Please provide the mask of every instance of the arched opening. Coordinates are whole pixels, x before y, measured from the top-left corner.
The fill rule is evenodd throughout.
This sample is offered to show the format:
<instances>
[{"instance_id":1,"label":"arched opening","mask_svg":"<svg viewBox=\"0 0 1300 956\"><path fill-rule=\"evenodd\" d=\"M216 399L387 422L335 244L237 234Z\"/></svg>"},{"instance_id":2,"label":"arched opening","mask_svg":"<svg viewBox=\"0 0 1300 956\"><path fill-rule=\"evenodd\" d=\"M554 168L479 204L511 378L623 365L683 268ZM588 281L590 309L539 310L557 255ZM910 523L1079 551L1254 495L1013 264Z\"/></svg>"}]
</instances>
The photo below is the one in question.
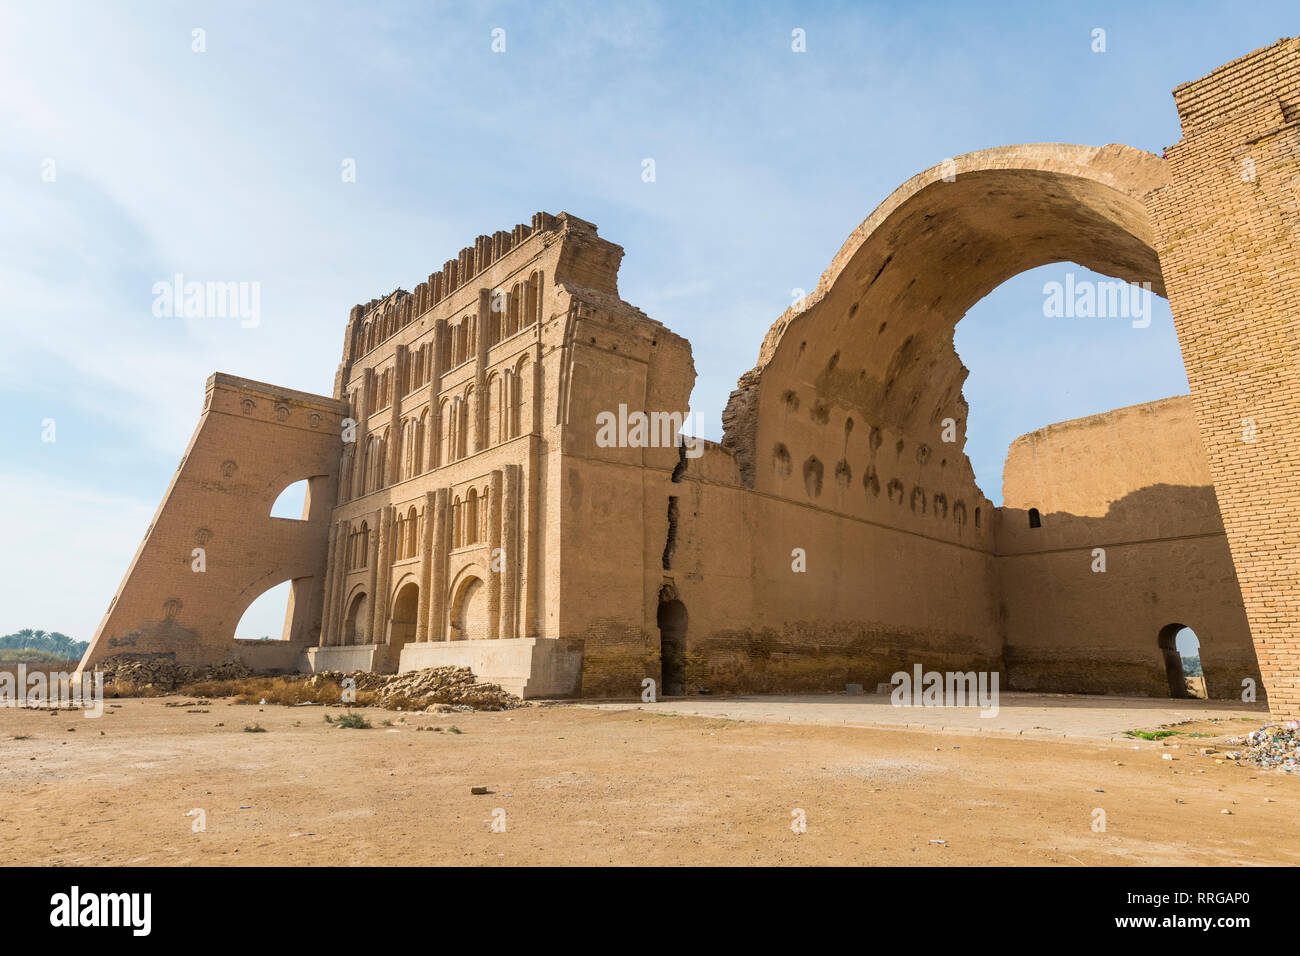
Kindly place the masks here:
<instances>
[{"instance_id":1,"label":"arched opening","mask_svg":"<svg viewBox=\"0 0 1300 956\"><path fill-rule=\"evenodd\" d=\"M270 517L294 520L306 520L308 516L308 479L303 479L290 484L282 491L273 504L270 513Z\"/></svg>"},{"instance_id":2,"label":"arched opening","mask_svg":"<svg viewBox=\"0 0 1300 956\"><path fill-rule=\"evenodd\" d=\"M1179 622L1165 626L1159 633L1157 643L1161 653L1167 679L1170 697L1178 699L1206 698L1204 675L1201 671L1199 652L1199 640L1194 631ZM1195 670L1195 676L1189 674L1188 670Z\"/></svg>"},{"instance_id":3,"label":"arched opening","mask_svg":"<svg viewBox=\"0 0 1300 956\"><path fill-rule=\"evenodd\" d=\"M486 590L480 578L471 576L464 580L457 589L457 595L451 606L449 640L480 640L488 638L488 614Z\"/></svg>"},{"instance_id":4,"label":"arched opening","mask_svg":"<svg viewBox=\"0 0 1300 956\"><path fill-rule=\"evenodd\" d=\"M285 581L270 588L254 600L245 611L236 627L234 634L235 639L254 640L279 640L287 637L288 619L291 608L290 601L293 589L293 581Z\"/></svg>"},{"instance_id":5,"label":"arched opening","mask_svg":"<svg viewBox=\"0 0 1300 956\"><path fill-rule=\"evenodd\" d=\"M342 638L342 644L347 645L367 644L370 627L369 603L365 593L358 593L350 604L344 623Z\"/></svg>"},{"instance_id":6,"label":"arched opening","mask_svg":"<svg viewBox=\"0 0 1300 956\"><path fill-rule=\"evenodd\" d=\"M420 552L420 544L419 539L422 529L422 524L420 516L413 504L408 511L406 524L407 528L407 538L405 550L405 554L407 558L416 557Z\"/></svg>"},{"instance_id":7,"label":"arched opening","mask_svg":"<svg viewBox=\"0 0 1300 956\"><path fill-rule=\"evenodd\" d=\"M790 497L781 474L760 465L760 451L783 443L829 462L844 456L841 433L816 416L819 405L868 422L888 439L896 474L933 456L947 470L946 484L975 482L963 455L968 422L961 388L969 372L953 346L954 329L974 306L1009 279L1051 263L1072 263L1125 283L1144 283L1155 296L1164 296L1163 278L1143 197L1168 181L1168 169L1159 158L1124 146L1089 147L1052 144L1005 147L960 156L910 179L874 211L849 238L812 293L782 316L768 333L756 368L745 375L724 412L725 444L734 449L744 482L757 490ZM813 413L791 412L790 394L805 400ZM859 450L864 460L882 446Z\"/></svg>"},{"instance_id":8,"label":"arched opening","mask_svg":"<svg viewBox=\"0 0 1300 956\"><path fill-rule=\"evenodd\" d=\"M538 272L532 272L526 284L526 298L522 323L524 327L530 326L539 320L541 311L540 307L541 297L542 274Z\"/></svg>"},{"instance_id":9,"label":"arched opening","mask_svg":"<svg viewBox=\"0 0 1300 956\"><path fill-rule=\"evenodd\" d=\"M414 639L416 629L419 588L415 582L408 582L399 591L393 602L389 628L388 645L398 652L404 644Z\"/></svg>"},{"instance_id":10,"label":"arched opening","mask_svg":"<svg viewBox=\"0 0 1300 956\"><path fill-rule=\"evenodd\" d=\"M362 521L359 527L349 534L347 557L347 570L357 570L367 567L370 536L367 522Z\"/></svg>"},{"instance_id":11,"label":"arched opening","mask_svg":"<svg viewBox=\"0 0 1300 956\"><path fill-rule=\"evenodd\" d=\"M516 283L512 288L508 302L508 316L506 326L506 337L512 336L520 330L520 310L521 304L520 285Z\"/></svg>"},{"instance_id":12,"label":"arched opening","mask_svg":"<svg viewBox=\"0 0 1300 956\"><path fill-rule=\"evenodd\" d=\"M471 433L469 411L474 401L474 390L472 386L467 388L463 398L459 403L457 451L457 460L467 457L471 449L470 437Z\"/></svg>"},{"instance_id":13,"label":"arched opening","mask_svg":"<svg viewBox=\"0 0 1300 956\"><path fill-rule=\"evenodd\" d=\"M1015 502L1017 487L1002 488L1008 457L1017 439L1028 439L1041 429L1189 393L1189 385L1169 303L1154 290L1125 284L1072 262L1048 264L1013 276L975 304L955 327L954 348L970 374L960 387L968 406L964 448L980 490L996 505ZM1016 356L1015 375L1006 374L1008 352Z\"/></svg>"},{"instance_id":14,"label":"arched opening","mask_svg":"<svg viewBox=\"0 0 1300 956\"><path fill-rule=\"evenodd\" d=\"M391 547L390 561L398 561L406 558L405 549L405 516L398 510L394 519Z\"/></svg>"},{"instance_id":15,"label":"arched opening","mask_svg":"<svg viewBox=\"0 0 1300 956\"><path fill-rule=\"evenodd\" d=\"M664 696L681 696L685 694L686 676L686 648L687 612L683 602L675 600L660 601L657 618L661 642L661 688Z\"/></svg>"},{"instance_id":16,"label":"arched opening","mask_svg":"<svg viewBox=\"0 0 1300 956\"><path fill-rule=\"evenodd\" d=\"M1194 630L1180 623L1173 623L1162 628L1158 636L1158 645L1162 655L1171 697L1181 699L1208 699L1206 684L1200 657L1200 641Z\"/></svg>"},{"instance_id":17,"label":"arched opening","mask_svg":"<svg viewBox=\"0 0 1300 956\"><path fill-rule=\"evenodd\" d=\"M478 513L478 494L476 489L471 488L468 493L465 505L464 538L463 544L470 545L477 543L479 526Z\"/></svg>"},{"instance_id":18,"label":"arched opening","mask_svg":"<svg viewBox=\"0 0 1300 956\"><path fill-rule=\"evenodd\" d=\"M533 430L531 403L531 394L532 384L530 363L525 355L517 364L511 379L512 390L510 408L508 414L510 438Z\"/></svg>"},{"instance_id":19,"label":"arched opening","mask_svg":"<svg viewBox=\"0 0 1300 956\"><path fill-rule=\"evenodd\" d=\"M1030 508L1028 512L1028 520L1030 528L1041 528L1041 516L1039 510L1036 508Z\"/></svg>"}]
</instances>

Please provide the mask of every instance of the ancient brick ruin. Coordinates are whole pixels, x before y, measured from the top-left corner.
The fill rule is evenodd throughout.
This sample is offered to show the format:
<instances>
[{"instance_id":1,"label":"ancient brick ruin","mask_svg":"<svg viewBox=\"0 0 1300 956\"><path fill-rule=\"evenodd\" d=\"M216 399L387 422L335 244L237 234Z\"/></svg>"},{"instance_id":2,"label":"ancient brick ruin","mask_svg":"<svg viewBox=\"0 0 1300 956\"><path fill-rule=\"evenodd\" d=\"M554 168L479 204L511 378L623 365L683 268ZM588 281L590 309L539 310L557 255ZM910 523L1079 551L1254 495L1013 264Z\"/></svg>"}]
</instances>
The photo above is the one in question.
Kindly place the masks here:
<instances>
[{"instance_id":1,"label":"ancient brick ruin","mask_svg":"<svg viewBox=\"0 0 1300 956\"><path fill-rule=\"evenodd\" d=\"M1275 714L1300 715L1300 490L1300 358L1293 329L1300 299L1300 41L1285 39L1173 91L1185 134L1166 160L1126 146L1025 145L968 153L906 181L851 235L807 299L778 319L726 407L724 441L676 448L674 441L601 442L597 416L615 412L684 413L695 377L690 344L618 297L620 249L573 215L548 216L478 240L421 284L351 309L332 397L308 395L219 374L209 380L200 426L82 665L119 653L166 654L195 663L239 655L254 668L406 670L454 662L524 695L633 696L649 676L666 692L824 690L885 681L899 668L999 670L1010 689L1168 695L1164 647L1172 625L1196 628L1210 697L1238 697L1244 681L1261 682ZM967 415L952 329L976 302L1015 273L1060 260L1150 287L1170 300L1192 394L1047 427L1017 440L1007 457L1004 508L982 496L963 450ZM237 641L233 630L255 597L286 580L294 583L282 641ZM268 517L279 492L304 477L311 486L303 522ZM207 557L203 573L191 569L195 547Z\"/></svg>"}]
</instances>

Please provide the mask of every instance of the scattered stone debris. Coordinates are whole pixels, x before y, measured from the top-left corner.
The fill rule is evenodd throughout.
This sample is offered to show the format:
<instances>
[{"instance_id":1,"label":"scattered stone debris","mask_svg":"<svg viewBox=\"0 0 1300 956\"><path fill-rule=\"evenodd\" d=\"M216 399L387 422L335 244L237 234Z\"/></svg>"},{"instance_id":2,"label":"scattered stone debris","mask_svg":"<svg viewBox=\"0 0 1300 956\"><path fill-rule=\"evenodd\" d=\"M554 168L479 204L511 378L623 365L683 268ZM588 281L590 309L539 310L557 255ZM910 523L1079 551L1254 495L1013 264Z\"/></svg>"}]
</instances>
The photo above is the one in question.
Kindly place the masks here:
<instances>
[{"instance_id":1,"label":"scattered stone debris","mask_svg":"<svg viewBox=\"0 0 1300 956\"><path fill-rule=\"evenodd\" d=\"M301 683L307 687L318 688L328 683L342 688L344 679L350 678L357 692L368 692L371 698L358 706L369 703L392 710L424 710L430 712L501 711L528 705L496 684L480 682L469 668L445 666L398 674L382 674L365 671L347 672L328 671L306 676L282 674L277 680ZM180 664L166 657L137 657L119 655L106 659L98 665L110 694L118 696L155 696L169 693L192 684L240 681L257 676L238 659L202 667ZM207 705L210 701L201 699L169 702L168 706L191 707ZM268 705L258 689L258 705Z\"/></svg>"},{"instance_id":2,"label":"scattered stone debris","mask_svg":"<svg viewBox=\"0 0 1300 956\"><path fill-rule=\"evenodd\" d=\"M1238 750L1225 750L1223 756L1252 766L1277 769L1290 773L1300 772L1300 722L1288 721L1284 724L1268 724L1243 736L1230 738L1225 744L1226 748L1236 746L1243 748Z\"/></svg>"},{"instance_id":3,"label":"scattered stone debris","mask_svg":"<svg viewBox=\"0 0 1300 956\"><path fill-rule=\"evenodd\" d=\"M185 685L201 682L244 679L252 673L240 660L233 660L211 665L199 666L180 664L167 657L132 657L127 654L106 658L95 667L104 673L104 686L118 685L122 688L142 691L171 692Z\"/></svg>"},{"instance_id":4,"label":"scattered stone debris","mask_svg":"<svg viewBox=\"0 0 1300 956\"><path fill-rule=\"evenodd\" d=\"M446 666L392 675L361 671L348 673L338 672L321 672L305 679L309 686L319 686L319 682L327 680L341 686L344 678L352 678L357 692L368 691L375 694L377 705L391 709L421 709L431 712L501 711L526 706L524 702L495 684L479 682L469 668Z\"/></svg>"}]
</instances>

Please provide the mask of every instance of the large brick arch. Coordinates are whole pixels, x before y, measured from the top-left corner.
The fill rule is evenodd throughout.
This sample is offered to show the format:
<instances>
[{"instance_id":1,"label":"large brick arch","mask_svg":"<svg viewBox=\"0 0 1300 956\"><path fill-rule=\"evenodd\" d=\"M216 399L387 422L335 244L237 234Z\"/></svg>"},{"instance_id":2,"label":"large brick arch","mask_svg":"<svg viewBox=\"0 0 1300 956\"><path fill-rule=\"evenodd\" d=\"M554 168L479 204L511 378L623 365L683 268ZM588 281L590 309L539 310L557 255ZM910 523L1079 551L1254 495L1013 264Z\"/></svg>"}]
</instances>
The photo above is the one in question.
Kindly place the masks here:
<instances>
[{"instance_id":1,"label":"large brick arch","mask_svg":"<svg viewBox=\"0 0 1300 956\"><path fill-rule=\"evenodd\" d=\"M1095 147L1060 144L1035 144L994 148L966 154L922 172L899 187L850 236L805 301L784 313L766 335L756 367L742 377L724 412L725 444L734 450L746 484L762 491L771 469L756 466L783 443L789 430L816 431L819 401L858 411L860 420L937 446L943 418L957 421L959 449L964 442L965 408L960 389L967 373L952 347L953 328L972 306L1000 284L1018 273L1052 262L1072 261L1095 271L1129 281L1150 283L1154 293L1165 293L1144 196L1168 182L1167 164L1156 156L1122 145Z\"/></svg>"},{"instance_id":2,"label":"large brick arch","mask_svg":"<svg viewBox=\"0 0 1300 956\"><path fill-rule=\"evenodd\" d=\"M207 663L240 656L253 667L294 667L299 653L319 638L329 514L335 500L344 402L219 374L208 380L202 417L176 474L123 581L82 660L83 669L115 654L166 655L187 663ZM294 581L283 641L236 641L233 634L245 610L261 594L284 581ZM270 517L270 509L283 489L300 479L308 479L308 512L303 520ZM195 571L195 548L203 550L204 571Z\"/></svg>"}]
</instances>

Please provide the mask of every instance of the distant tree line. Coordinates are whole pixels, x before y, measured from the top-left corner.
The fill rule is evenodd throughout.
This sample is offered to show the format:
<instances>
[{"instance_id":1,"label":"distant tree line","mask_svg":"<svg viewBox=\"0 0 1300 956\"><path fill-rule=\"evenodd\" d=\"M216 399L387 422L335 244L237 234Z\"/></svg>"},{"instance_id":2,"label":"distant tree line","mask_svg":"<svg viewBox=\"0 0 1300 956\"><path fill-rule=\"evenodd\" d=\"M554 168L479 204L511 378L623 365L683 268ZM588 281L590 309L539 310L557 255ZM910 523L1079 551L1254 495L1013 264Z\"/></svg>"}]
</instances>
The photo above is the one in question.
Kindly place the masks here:
<instances>
[{"instance_id":1,"label":"distant tree line","mask_svg":"<svg viewBox=\"0 0 1300 956\"><path fill-rule=\"evenodd\" d=\"M77 641L60 632L49 632L39 629L25 628L0 638L0 650L24 650L37 651L55 655L63 659L79 659L84 653L88 645L87 641Z\"/></svg>"},{"instance_id":2,"label":"distant tree line","mask_svg":"<svg viewBox=\"0 0 1300 956\"><path fill-rule=\"evenodd\" d=\"M1199 677L1203 676L1201 661L1199 655L1191 657L1183 656L1182 660L1184 676L1189 677Z\"/></svg>"}]
</instances>

